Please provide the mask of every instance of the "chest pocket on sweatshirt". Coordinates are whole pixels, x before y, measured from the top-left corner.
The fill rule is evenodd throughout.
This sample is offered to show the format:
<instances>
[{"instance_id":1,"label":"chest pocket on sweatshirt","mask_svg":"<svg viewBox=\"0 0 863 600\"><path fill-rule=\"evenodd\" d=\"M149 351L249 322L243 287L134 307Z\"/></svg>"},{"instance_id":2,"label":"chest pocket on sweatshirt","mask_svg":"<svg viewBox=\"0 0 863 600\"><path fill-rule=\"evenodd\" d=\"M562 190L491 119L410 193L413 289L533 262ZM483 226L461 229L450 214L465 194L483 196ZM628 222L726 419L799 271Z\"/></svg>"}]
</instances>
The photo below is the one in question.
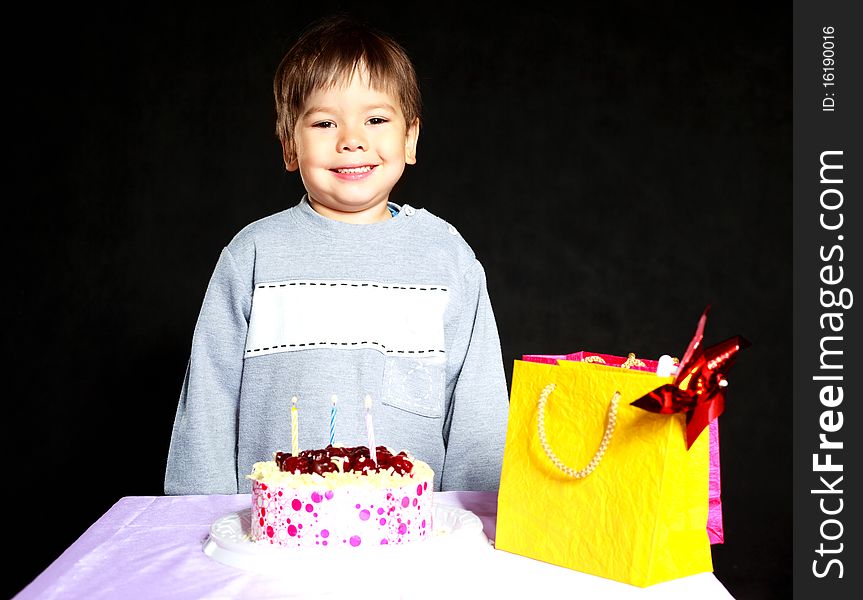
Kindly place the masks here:
<instances>
[{"instance_id":1,"label":"chest pocket on sweatshirt","mask_svg":"<svg viewBox=\"0 0 863 600\"><path fill-rule=\"evenodd\" d=\"M438 418L442 416L445 385L445 360L443 356L432 356L420 358L396 356L388 356L385 360L382 388L382 404L394 407L423 417Z\"/></svg>"}]
</instances>

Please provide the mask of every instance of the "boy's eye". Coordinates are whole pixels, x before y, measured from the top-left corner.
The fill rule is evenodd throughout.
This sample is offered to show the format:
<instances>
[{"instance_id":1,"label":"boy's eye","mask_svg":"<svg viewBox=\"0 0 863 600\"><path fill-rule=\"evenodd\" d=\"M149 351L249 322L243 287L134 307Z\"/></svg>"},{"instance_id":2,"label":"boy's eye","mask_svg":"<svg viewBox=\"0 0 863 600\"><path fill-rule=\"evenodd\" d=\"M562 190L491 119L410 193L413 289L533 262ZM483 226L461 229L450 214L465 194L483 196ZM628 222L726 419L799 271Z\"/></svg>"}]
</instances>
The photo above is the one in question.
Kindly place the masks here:
<instances>
[{"instance_id":1,"label":"boy's eye","mask_svg":"<svg viewBox=\"0 0 863 600\"><path fill-rule=\"evenodd\" d=\"M335 127L335 123L331 121L321 121L313 124L313 127L322 128L330 128Z\"/></svg>"},{"instance_id":2,"label":"boy's eye","mask_svg":"<svg viewBox=\"0 0 863 600\"><path fill-rule=\"evenodd\" d=\"M383 117L373 117L368 120L369 124L373 125L377 125L382 124L388 122L388 119L387 119Z\"/></svg>"}]
</instances>

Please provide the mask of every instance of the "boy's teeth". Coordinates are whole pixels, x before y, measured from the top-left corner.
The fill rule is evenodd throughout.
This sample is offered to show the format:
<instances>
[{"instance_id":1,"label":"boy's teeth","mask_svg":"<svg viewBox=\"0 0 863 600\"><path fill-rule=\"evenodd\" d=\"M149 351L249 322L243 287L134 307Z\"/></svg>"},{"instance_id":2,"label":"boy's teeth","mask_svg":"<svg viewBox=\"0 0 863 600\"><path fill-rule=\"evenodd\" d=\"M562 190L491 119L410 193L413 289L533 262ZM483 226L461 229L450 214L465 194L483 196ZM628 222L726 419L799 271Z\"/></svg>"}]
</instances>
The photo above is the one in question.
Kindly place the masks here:
<instances>
[{"instance_id":1,"label":"boy's teeth","mask_svg":"<svg viewBox=\"0 0 863 600\"><path fill-rule=\"evenodd\" d=\"M348 168L344 168L336 169L337 172L342 173L358 173L367 172L371 170L371 166L362 166L364 167Z\"/></svg>"}]
</instances>

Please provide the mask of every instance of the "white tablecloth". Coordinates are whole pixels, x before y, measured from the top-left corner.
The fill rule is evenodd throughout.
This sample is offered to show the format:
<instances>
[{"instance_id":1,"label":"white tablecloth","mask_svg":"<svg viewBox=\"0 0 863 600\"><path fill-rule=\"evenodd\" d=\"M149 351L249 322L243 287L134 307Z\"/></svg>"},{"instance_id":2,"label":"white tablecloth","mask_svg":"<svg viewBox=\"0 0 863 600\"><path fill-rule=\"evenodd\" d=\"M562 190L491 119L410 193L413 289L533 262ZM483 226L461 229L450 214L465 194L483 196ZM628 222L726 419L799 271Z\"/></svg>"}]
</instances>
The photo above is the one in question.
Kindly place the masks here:
<instances>
[{"instance_id":1,"label":"white tablecloth","mask_svg":"<svg viewBox=\"0 0 863 600\"><path fill-rule=\"evenodd\" d=\"M306 577L287 560L283 573L261 574L222 564L207 556L202 549L213 522L226 515L250 506L250 495L221 496L123 497L42 573L16 596L16 600L62 598L112 599L213 598L407 598L430 598L449 600L453 598L600 599L637 598L703 600L732 598L713 573L705 573L642 588L596 577L494 549L491 545L473 543L423 558L422 563L405 570L403 560L398 570L385 561L376 566L342 561L316 569ZM494 539L497 495L483 492L436 492L435 503L472 511L481 519L486 537Z\"/></svg>"}]
</instances>

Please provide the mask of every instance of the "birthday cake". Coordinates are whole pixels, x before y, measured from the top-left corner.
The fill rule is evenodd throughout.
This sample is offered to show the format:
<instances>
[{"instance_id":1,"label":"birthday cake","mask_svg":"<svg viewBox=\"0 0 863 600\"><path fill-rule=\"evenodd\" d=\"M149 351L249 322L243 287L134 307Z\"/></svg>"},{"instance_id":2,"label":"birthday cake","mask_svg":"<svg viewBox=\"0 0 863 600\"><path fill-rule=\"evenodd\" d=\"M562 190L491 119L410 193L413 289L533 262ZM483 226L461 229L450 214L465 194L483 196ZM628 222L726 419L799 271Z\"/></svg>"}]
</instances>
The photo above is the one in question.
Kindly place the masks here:
<instances>
[{"instance_id":1,"label":"birthday cake","mask_svg":"<svg viewBox=\"0 0 863 600\"><path fill-rule=\"evenodd\" d=\"M253 541L288 547L327 547L360 548L380 545L415 543L431 536L433 471L429 465L403 452L394 454L385 446L376 446L376 462L372 461L367 446L339 447L330 445L323 449L302 451L295 456L289 453L275 452L274 460L255 463L249 477L252 481L252 497L250 534Z\"/></svg>"}]
</instances>

